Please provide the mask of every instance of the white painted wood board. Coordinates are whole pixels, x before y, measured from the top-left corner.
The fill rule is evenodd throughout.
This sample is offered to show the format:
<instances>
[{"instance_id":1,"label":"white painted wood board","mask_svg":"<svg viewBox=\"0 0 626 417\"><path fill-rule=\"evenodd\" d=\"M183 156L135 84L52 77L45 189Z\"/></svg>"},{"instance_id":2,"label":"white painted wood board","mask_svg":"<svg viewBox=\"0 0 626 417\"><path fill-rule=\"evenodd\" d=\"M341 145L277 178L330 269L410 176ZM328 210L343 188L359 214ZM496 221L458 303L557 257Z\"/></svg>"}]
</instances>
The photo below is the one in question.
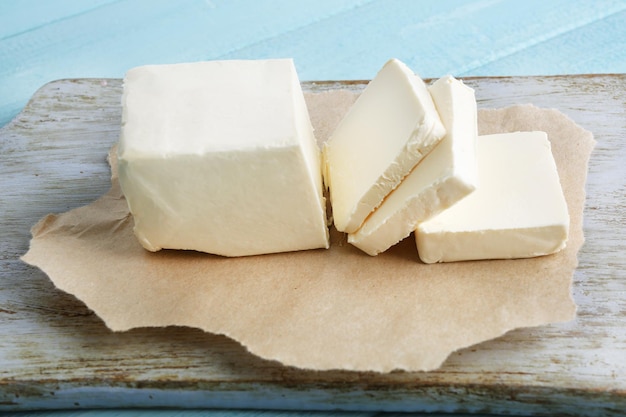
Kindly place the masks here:
<instances>
[{"instance_id":1,"label":"white painted wood board","mask_svg":"<svg viewBox=\"0 0 626 417\"><path fill-rule=\"evenodd\" d=\"M574 322L513 331L503 337L454 353L440 370L428 373L399 372L387 374L300 371L254 357L233 340L186 328L140 329L114 335L79 300L56 289L42 272L18 260L28 247L29 229L41 216L88 204L108 189L110 182L105 156L119 134L121 81L117 80L62 80L44 85L20 114L0 131L0 371L0 410L79 408L168 407L228 407L292 409L324 409L584 415L624 415L626 408L626 218L626 75L593 75L581 76L470 78L464 81L475 89L480 108L526 103L558 109L595 134L597 144L590 161L584 227L586 242L579 255L580 264L574 276L574 297L580 309ZM304 83L305 91L318 91L342 88L360 92L364 81Z\"/></svg>"}]
</instances>

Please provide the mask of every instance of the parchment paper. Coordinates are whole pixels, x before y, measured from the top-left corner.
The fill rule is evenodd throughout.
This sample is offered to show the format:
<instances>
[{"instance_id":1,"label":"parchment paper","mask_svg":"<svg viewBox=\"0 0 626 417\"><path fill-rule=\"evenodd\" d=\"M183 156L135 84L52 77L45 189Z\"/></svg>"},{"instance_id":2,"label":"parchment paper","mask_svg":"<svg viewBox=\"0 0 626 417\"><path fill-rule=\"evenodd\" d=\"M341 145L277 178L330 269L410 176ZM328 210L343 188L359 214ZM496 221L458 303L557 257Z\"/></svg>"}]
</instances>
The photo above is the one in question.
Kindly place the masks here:
<instances>
[{"instance_id":1,"label":"parchment paper","mask_svg":"<svg viewBox=\"0 0 626 417\"><path fill-rule=\"evenodd\" d=\"M582 218L587 164L594 142L591 134L557 111L527 106L479 111L479 130L481 134L522 130L545 130L550 138L571 217L570 235L567 248L556 255L524 260L500 260L427 265L420 263L412 236L378 257L371 257L346 243L345 236L331 229L331 249L246 257L233 259L192 252L176 251L146 252L137 242L132 232L133 223L117 180L114 159L112 163L112 190L92 204L58 215L48 215L33 227L30 250L22 259L46 272L57 287L76 296L101 317L112 331L122 331L137 327L178 325L195 327L236 339L255 355L296 367L321 370L334 369L387 372L397 369L412 371L436 369L453 351L499 336L512 329L574 319L576 307L571 295L572 276L577 263L577 252L583 243ZM306 96L318 139L323 141L356 97L350 92L334 91Z\"/></svg>"}]
</instances>

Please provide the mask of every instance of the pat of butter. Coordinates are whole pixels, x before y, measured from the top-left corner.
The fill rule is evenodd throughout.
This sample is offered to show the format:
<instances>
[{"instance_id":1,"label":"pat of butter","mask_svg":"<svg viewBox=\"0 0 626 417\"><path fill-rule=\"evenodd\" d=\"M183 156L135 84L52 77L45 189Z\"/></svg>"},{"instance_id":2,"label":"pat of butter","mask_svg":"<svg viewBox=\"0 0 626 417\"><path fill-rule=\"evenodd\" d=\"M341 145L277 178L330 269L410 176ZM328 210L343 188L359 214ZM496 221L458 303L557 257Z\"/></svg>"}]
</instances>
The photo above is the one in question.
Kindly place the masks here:
<instances>
[{"instance_id":1,"label":"pat of butter","mask_svg":"<svg viewBox=\"0 0 626 417\"><path fill-rule=\"evenodd\" d=\"M474 91L450 75L440 79L430 86L429 90L447 132L442 140L413 170L401 183L365 221L356 232L348 235L347 241L371 255L377 255L411 234L421 222L449 207L469 194L476 188L477 180L476 151L477 123L477 112Z\"/></svg>"},{"instance_id":2,"label":"pat of butter","mask_svg":"<svg viewBox=\"0 0 626 417\"><path fill-rule=\"evenodd\" d=\"M398 60L392 59L386 63L376 76L368 85L328 140L324 148L325 181L329 189L335 227L340 231L350 233L356 231L365 219L417 164L443 138L445 131L426 86L409 68Z\"/></svg>"},{"instance_id":3,"label":"pat of butter","mask_svg":"<svg viewBox=\"0 0 626 417\"><path fill-rule=\"evenodd\" d=\"M569 214L549 142L544 132L519 132L479 136L477 142L477 153L479 186L472 194L438 215L420 224L416 232L416 241L420 258L427 263L488 259L527 258L555 253L565 247L569 228Z\"/></svg>"},{"instance_id":4,"label":"pat of butter","mask_svg":"<svg viewBox=\"0 0 626 417\"><path fill-rule=\"evenodd\" d=\"M120 183L134 218L136 237L147 250L155 251L165 248L194 250L227 256L240 256L328 247L328 231L322 181L320 151L316 144L303 95L292 60L261 60L257 61L219 61L140 67L129 70L124 81L122 128L118 150Z\"/></svg>"}]
</instances>

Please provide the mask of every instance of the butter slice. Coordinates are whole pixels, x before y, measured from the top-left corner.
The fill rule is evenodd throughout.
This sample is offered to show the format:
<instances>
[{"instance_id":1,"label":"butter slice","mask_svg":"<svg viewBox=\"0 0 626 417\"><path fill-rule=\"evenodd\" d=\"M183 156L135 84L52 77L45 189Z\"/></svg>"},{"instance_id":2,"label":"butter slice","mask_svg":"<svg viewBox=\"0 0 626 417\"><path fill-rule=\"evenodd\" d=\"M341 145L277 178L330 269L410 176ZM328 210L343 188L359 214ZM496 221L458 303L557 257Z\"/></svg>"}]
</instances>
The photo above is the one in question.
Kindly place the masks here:
<instances>
[{"instance_id":1,"label":"butter slice","mask_svg":"<svg viewBox=\"0 0 626 417\"><path fill-rule=\"evenodd\" d=\"M440 214L420 224L416 232L417 248L421 259L426 263L489 259L525 258L545 255L557 252L565 247L569 229L569 214L549 142L545 132L519 132L479 136L477 143L477 156L479 175L479 185L476 191Z\"/></svg>"},{"instance_id":2,"label":"butter slice","mask_svg":"<svg viewBox=\"0 0 626 417\"><path fill-rule=\"evenodd\" d=\"M141 244L151 252L164 248L194 250L227 256L240 256L328 247L328 233L322 180L320 152L316 144L300 84L292 60L263 60L259 61L219 61L140 67L129 70L124 81L122 127L118 150L120 183L135 222L134 231Z\"/></svg>"},{"instance_id":3,"label":"butter slice","mask_svg":"<svg viewBox=\"0 0 626 417\"><path fill-rule=\"evenodd\" d=\"M476 149L477 125L477 112L474 91L452 76L446 76L435 82L429 90L447 133L440 143L428 154L368 218L356 232L348 235L348 242L372 256L377 255L411 234L421 222L435 215L463 198L476 189L477 182Z\"/></svg>"},{"instance_id":4,"label":"butter slice","mask_svg":"<svg viewBox=\"0 0 626 417\"><path fill-rule=\"evenodd\" d=\"M393 58L386 63L376 76L368 85L328 140L324 148L324 178L329 189L335 227L340 231L350 233L356 231L365 219L417 164L443 138L445 131L426 86L405 64Z\"/></svg>"}]
</instances>

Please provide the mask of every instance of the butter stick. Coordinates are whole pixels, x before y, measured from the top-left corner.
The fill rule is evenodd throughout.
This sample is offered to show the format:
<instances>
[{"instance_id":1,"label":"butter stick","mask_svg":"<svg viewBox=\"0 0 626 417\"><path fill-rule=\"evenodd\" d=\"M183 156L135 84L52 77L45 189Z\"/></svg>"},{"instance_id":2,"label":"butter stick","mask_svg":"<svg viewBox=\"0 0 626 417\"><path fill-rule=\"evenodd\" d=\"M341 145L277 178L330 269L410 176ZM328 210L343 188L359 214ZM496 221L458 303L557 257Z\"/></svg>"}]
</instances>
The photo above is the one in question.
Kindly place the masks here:
<instances>
[{"instance_id":1,"label":"butter stick","mask_svg":"<svg viewBox=\"0 0 626 417\"><path fill-rule=\"evenodd\" d=\"M551 254L559 251L566 246L569 228L569 215L549 141L545 132L518 132L479 136L477 143L477 155L479 178L479 186L472 194L436 216L420 224L415 233L418 252L421 260L426 263L489 259L527 258Z\"/></svg>"},{"instance_id":2,"label":"butter stick","mask_svg":"<svg viewBox=\"0 0 626 417\"><path fill-rule=\"evenodd\" d=\"M476 149L477 126L477 113L476 102L473 90L451 76L445 76L428 88L447 132L442 140L413 170L401 183L365 221L357 231L348 235L348 241L370 255L377 255L411 234L420 223L454 204L476 189L477 183Z\"/></svg>"},{"instance_id":3,"label":"butter stick","mask_svg":"<svg viewBox=\"0 0 626 417\"><path fill-rule=\"evenodd\" d=\"M438 144L446 133L425 83L400 61L393 59L387 62L365 89L327 141L324 148L325 182L329 189L335 227L340 231L350 233L355 232L366 218L418 163L428 153Z\"/></svg>"},{"instance_id":4,"label":"butter stick","mask_svg":"<svg viewBox=\"0 0 626 417\"><path fill-rule=\"evenodd\" d=\"M316 143L298 78L292 60L260 60L256 61L217 61L140 67L129 70L124 82L122 128L118 151L120 183L134 220L134 231L141 244L151 252L163 249L187 249L227 256L241 256L329 247L321 168L321 155Z\"/></svg>"}]
</instances>

